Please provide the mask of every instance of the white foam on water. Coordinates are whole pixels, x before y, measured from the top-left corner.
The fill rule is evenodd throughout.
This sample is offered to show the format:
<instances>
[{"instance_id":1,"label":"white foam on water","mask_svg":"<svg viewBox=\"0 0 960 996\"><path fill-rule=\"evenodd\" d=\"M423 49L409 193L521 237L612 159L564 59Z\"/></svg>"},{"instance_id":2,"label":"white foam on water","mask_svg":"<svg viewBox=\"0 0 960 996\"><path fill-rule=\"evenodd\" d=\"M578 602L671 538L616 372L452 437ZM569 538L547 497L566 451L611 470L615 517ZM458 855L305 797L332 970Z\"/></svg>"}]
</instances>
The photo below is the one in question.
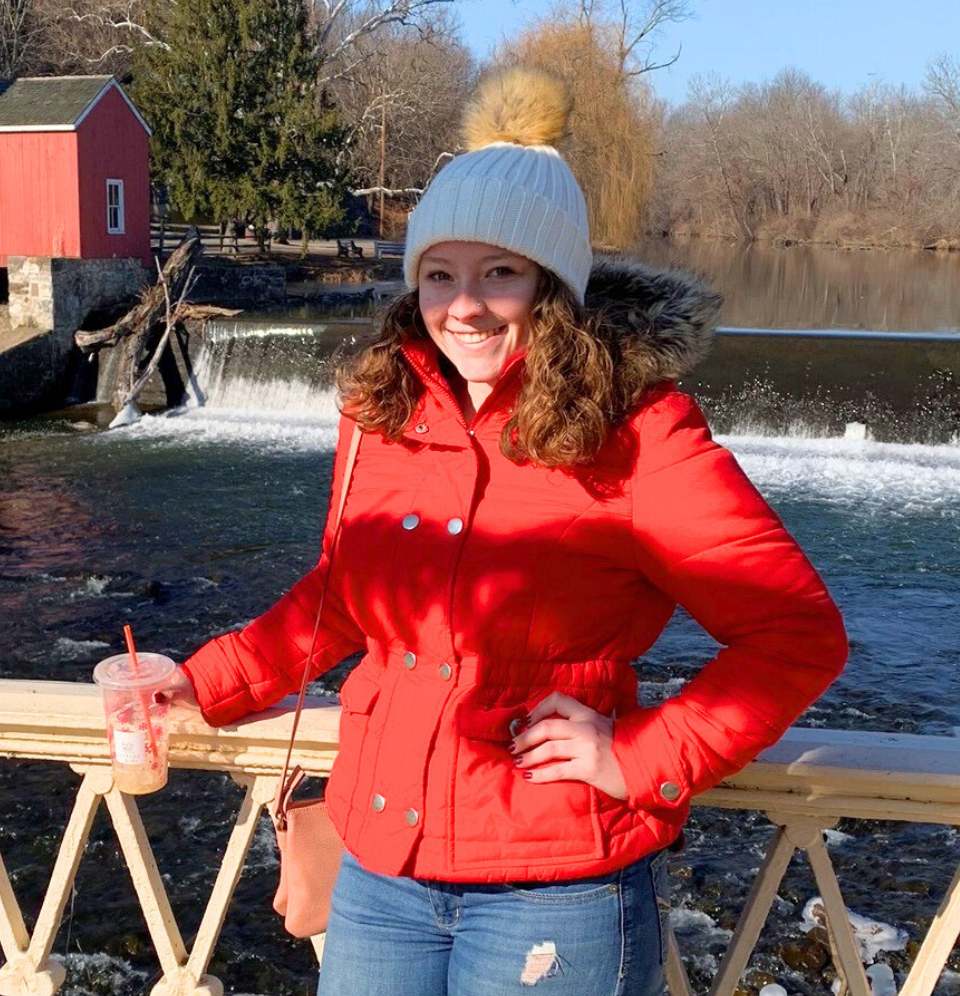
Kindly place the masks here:
<instances>
[{"instance_id":1,"label":"white foam on water","mask_svg":"<svg viewBox=\"0 0 960 996\"><path fill-rule=\"evenodd\" d=\"M103 595L111 580L110 576L100 576L96 575L90 577L85 580L81 587L71 594L70 598L81 597L99 597Z\"/></svg>"},{"instance_id":2,"label":"white foam on water","mask_svg":"<svg viewBox=\"0 0 960 996\"><path fill-rule=\"evenodd\" d=\"M729 448L752 481L764 492L795 492L814 493L833 503L889 509L899 499L902 511L941 510L960 511L960 446L882 443L852 439L739 436L719 436L718 441Z\"/></svg>"},{"instance_id":3,"label":"white foam on water","mask_svg":"<svg viewBox=\"0 0 960 996\"><path fill-rule=\"evenodd\" d=\"M336 447L339 414L333 402L333 394L329 392L330 412L291 412L279 417L277 413L238 409L182 408L158 415L144 417L134 426L102 434L99 438L108 442L133 441L143 444L163 446L192 445L240 445L285 452L330 452Z\"/></svg>"},{"instance_id":4,"label":"white foam on water","mask_svg":"<svg viewBox=\"0 0 960 996\"><path fill-rule=\"evenodd\" d=\"M97 640L73 640L69 638L58 638L53 647L53 655L64 661L85 661L102 656L102 651L109 650L111 644Z\"/></svg>"},{"instance_id":5,"label":"white foam on water","mask_svg":"<svg viewBox=\"0 0 960 996\"><path fill-rule=\"evenodd\" d=\"M880 443L865 439L720 435L717 440L729 448L752 481L765 495L792 494L816 495L829 503L852 507L867 513L875 509L888 513L898 502L902 514L933 511L951 517L960 515L960 446ZM281 452L330 452L336 444L339 415L334 388L314 388L300 381L262 380L235 374L222 379L207 370L205 402L146 417L134 425L99 434L97 439L108 443L126 440L151 445L240 445Z\"/></svg>"},{"instance_id":6,"label":"white foam on water","mask_svg":"<svg viewBox=\"0 0 960 996\"><path fill-rule=\"evenodd\" d=\"M644 680L640 681L641 700L646 705L658 704L678 694L687 683L688 679L684 677L675 677L662 682Z\"/></svg>"},{"instance_id":7,"label":"white foam on water","mask_svg":"<svg viewBox=\"0 0 960 996\"><path fill-rule=\"evenodd\" d=\"M66 996L85 996L89 993L97 992L128 993L140 992L147 978L147 972L133 967L128 960L102 953L72 953L64 955L53 953L50 959L61 963L66 970L67 982L63 991ZM79 979L88 978L92 984L92 989L80 988L77 983Z\"/></svg>"},{"instance_id":8,"label":"white foam on water","mask_svg":"<svg viewBox=\"0 0 960 996\"><path fill-rule=\"evenodd\" d=\"M249 848L244 868L249 872L253 869L260 870L272 870L279 867L279 857L274 826L269 816L263 815L259 821Z\"/></svg>"}]
</instances>

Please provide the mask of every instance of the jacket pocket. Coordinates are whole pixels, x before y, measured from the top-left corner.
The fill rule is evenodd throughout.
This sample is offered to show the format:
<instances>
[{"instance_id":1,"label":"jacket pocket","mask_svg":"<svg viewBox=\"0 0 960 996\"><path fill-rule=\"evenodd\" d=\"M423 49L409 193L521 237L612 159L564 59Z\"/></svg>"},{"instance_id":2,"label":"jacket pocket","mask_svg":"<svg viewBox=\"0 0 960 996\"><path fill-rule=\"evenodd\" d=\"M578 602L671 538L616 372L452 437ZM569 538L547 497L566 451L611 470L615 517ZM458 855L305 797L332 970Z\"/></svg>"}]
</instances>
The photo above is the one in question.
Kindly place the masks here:
<instances>
[{"instance_id":1,"label":"jacket pocket","mask_svg":"<svg viewBox=\"0 0 960 996\"><path fill-rule=\"evenodd\" d=\"M326 790L327 804L338 812L345 837L349 830L349 823L356 806L356 794L359 790L361 766L364 753L369 752L370 726L376 705L381 695L381 676L374 665L364 660L349 674L340 691L341 712L339 726L339 747Z\"/></svg>"},{"instance_id":2,"label":"jacket pocket","mask_svg":"<svg viewBox=\"0 0 960 996\"><path fill-rule=\"evenodd\" d=\"M379 676L371 673L366 662L361 662L348 676L340 691L340 703L343 711L359 714L370 714L381 690L381 682Z\"/></svg>"},{"instance_id":3,"label":"jacket pocket","mask_svg":"<svg viewBox=\"0 0 960 996\"><path fill-rule=\"evenodd\" d=\"M524 778L507 746L514 735L510 723L526 714L527 704L486 707L464 700L455 715L458 738L453 786L453 808L455 861L501 868L513 858L529 867L545 861L574 862L602 857L596 790L585 782L573 780L537 783Z\"/></svg>"}]
</instances>

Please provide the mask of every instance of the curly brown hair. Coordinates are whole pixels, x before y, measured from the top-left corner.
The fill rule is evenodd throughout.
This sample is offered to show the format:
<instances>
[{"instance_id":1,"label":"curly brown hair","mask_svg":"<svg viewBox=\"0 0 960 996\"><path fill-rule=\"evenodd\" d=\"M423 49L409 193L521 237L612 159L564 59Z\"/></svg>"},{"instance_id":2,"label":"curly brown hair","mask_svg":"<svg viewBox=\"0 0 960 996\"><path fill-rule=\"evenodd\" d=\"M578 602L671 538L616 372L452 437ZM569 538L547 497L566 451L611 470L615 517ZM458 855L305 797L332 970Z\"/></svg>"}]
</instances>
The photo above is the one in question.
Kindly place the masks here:
<instances>
[{"instance_id":1,"label":"curly brown hair","mask_svg":"<svg viewBox=\"0 0 960 996\"><path fill-rule=\"evenodd\" d=\"M501 435L500 448L515 463L529 462L549 468L572 468L592 463L611 430L621 423L654 377L653 363L638 362L632 349L629 361L623 363L625 344L600 311L588 314L564 283L551 272L543 269L531 314L531 332L519 400ZM383 314L378 337L368 347L341 365L336 374L343 410L365 432L379 432L388 440L399 442L412 417L424 387L399 350L404 341L429 338L419 308L416 289L394 299Z\"/></svg>"}]
</instances>

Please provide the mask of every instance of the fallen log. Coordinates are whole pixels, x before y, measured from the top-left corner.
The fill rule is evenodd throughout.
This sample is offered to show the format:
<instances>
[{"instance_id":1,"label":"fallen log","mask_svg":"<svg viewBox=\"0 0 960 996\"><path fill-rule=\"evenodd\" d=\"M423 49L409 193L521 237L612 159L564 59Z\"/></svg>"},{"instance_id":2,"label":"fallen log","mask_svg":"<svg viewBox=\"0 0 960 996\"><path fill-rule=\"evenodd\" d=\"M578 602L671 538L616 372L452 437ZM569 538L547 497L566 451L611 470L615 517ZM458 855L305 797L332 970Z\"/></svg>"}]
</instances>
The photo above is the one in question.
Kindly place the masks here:
<instances>
[{"instance_id":1,"label":"fallen log","mask_svg":"<svg viewBox=\"0 0 960 996\"><path fill-rule=\"evenodd\" d=\"M146 324L135 334L128 335L119 346L120 354L114 398L114 406L117 414L108 427L113 428L129 425L140 418L138 398L146 383L157 369L168 343L180 324L180 312L185 308L185 301L194 283L195 268L191 267L181 282L180 296L174 304L166 272L158 266L158 287L162 290L164 318L161 329L160 323ZM147 361L147 356L152 349L152 357Z\"/></svg>"},{"instance_id":2,"label":"fallen log","mask_svg":"<svg viewBox=\"0 0 960 996\"><path fill-rule=\"evenodd\" d=\"M113 346L125 339L148 337L156 325L167 318L168 298L180 300L192 270L203 251L200 233L193 226L162 267L162 279L142 292L140 302L115 324L105 329L94 331L79 331L75 333L75 341L83 352L90 353L106 346Z\"/></svg>"}]
</instances>

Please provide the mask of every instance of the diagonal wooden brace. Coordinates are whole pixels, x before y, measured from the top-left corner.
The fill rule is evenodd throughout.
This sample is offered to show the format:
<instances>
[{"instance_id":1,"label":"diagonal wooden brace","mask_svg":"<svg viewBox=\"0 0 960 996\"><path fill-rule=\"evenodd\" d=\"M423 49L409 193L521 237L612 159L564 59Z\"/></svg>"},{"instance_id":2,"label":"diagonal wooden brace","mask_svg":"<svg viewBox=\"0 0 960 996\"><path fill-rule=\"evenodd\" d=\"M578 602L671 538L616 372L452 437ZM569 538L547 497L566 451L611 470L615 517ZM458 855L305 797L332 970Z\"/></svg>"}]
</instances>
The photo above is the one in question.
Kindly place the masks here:
<instances>
[{"instance_id":1,"label":"diagonal wooden brace","mask_svg":"<svg viewBox=\"0 0 960 996\"><path fill-rule=\"evenodd\" d=\"M264 805L275 791L277 778L273 776L235 776L235 780L246 786L246 792L198 931L192 951L188 953L177 924L134 798L114 790L105 797L163 972L163 979L152 988L150 996L221 996L223 988L219 980L205 973L217 942L226 913L237 884Z\"/></svg>"},{"instance_id":2,"label":"diagonal wooden brace","mask_svg":"<svg viewBox=\"0 0 960 996\"><path fill-rule=\"evenodd\" d=\"M20 996L24 993L39 996L53 996L65 980L65 971L61 963L49 960L52 948L101 797L113 785L109 771L99 767L84 774L57 856L32 936L28 938L21 912L5 869L0 861L0 943L7 961L0 971L0 996Z\"/></svg>"},{"instance_id":3,"label":"diagonal wooden brace","mask_svg":"<svg viewBox=\"0 0 960 996\"><path fill-rule=\"evenodd\" d=\"M960 868L959 866L935 915L901 992L901 996L931 996L942 974L948 958L960 934Z\"/></svg>"},{"instance_id":4,"label":"diagonal wooden brace","mask_svg":"<svg viewBox=\"0 0 960 996\"><path fill-rule=\"evenodd\" d=\"M781 882L794 852L795 847L786 828L780 825L765 855L764 860L754 880L745 906L710 991L710 996L732 996L748 963L776 896Z\"/></svg>"},{"instance_id":5,"label":"diagonal wooden brace","mask_svg":"<svg viewBox=\"0 0 960 996\"><path fill-rule=\"evenodd\" d=\"M871 996L871 988L867 979L837 877L821 834L809 843L807 850L808 858L821 894L827 919L828 930L839 962L836 966L852 996Z\"/></svg>"}]
</instances>

